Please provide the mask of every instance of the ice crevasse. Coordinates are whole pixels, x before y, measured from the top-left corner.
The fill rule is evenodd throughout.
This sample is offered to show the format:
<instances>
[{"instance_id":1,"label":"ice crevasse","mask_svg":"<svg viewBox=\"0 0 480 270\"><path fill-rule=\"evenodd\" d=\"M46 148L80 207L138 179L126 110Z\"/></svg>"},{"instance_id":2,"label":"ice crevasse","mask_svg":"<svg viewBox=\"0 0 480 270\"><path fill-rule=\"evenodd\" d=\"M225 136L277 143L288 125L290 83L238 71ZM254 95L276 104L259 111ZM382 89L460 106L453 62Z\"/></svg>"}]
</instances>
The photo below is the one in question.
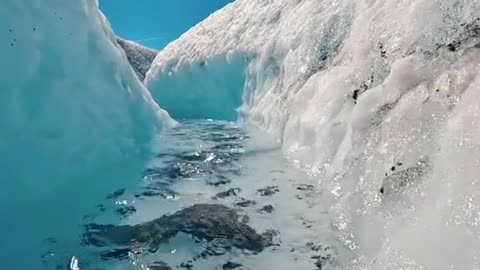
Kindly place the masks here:
<instances>
[{"instance_id":1,"label":"ice crevasse","mask_svg":"<svg viewBox=\"0 0 480 270\"><path fill-rule=\"evenodd\" d=\"M95 206L91 203L108 192L108 181L118 181L119 185L138 175L148 154L150 139L165 126L173 123L166 112L158 107L133 71L103 15L98 10L97 0L74 1L52 0L45 1L7 0L0 3L0 46L2 71L0 75L0 156L2 187L0 191L0 214L2 218L0 229L5 234L0 242L1 258L15 258L17 264L10 265L2 259L2 269L39 269L27 264L39 261L36 252L42 240L37 235L74 235L74 224L80 224L78 213L86 213L84 207ZM51 220L57 220L59 226L53 226ZM30 243L23 246L11 243Z\"/></svg>"},{"instance_id":2,"label":"ice crevasse","mask_svg":"<svg viewBox=\"0 0 480 270\"><path fill-rule=\"evenodd\" d=\"M332 198L331 215L342 242L359 255L353 264L354 269L473 269L479 265L480 231L478 220L480 216L480 184L478 177L480 158L480 91L479 61L480 57L480 2L468 0L402 0L362 1L340 0L331 1L309 0L238 0L219 11L189 31L158 54L144 82L159 105L178 118L235 118L267 129L281 140L285 154L319 180L320 185Z\"/></svg>"}]
</instances>

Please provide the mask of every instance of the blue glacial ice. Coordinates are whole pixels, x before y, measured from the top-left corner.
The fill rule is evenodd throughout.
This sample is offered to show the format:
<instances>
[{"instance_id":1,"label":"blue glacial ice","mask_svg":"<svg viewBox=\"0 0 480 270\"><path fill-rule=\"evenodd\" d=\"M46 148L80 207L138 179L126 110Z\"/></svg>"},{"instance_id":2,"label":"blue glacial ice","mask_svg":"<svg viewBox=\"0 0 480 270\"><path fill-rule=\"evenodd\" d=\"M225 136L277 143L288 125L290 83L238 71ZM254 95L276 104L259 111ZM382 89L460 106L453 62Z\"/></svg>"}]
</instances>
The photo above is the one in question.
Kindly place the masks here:
<instances>
[{"instance_id":1,"label":"blue glacial ice","mask_svg":"<svg viewBox=\"0 0 480 270\"><path fill-rule=\"evenodd\" d=\"M78 241L82 215L95 211L95 207L113 188L123 188L120 212L125 218L102 216L105 222L127 225L112 227L123 229L169 214L198 202L212 202L224 184L233 189L227 194L241 193L221 202L244 210L258 230L277 228L284 242L279 248L259 254L232 253L199 262L201 270L216 267L224 258L243 259L242 263L251 268L308 269L313 268L310 238L335 246L336 258L330 269L373 270L421 269L477 269L480 264L480 184L478 177L480 158L479 117L480 2L469 0L388 0L382 1L322 0L238 0L215 13L157 54L142 84L128 62L129 50L122 50L95 1L48 1L4 0L0 12L2 64L5 71L0 73L0 161L4 188L0 189L3 238L0 247L5 269L38 269L38 250L43 250L45 241L61 243L62 253L45 251L43 258L58 256L80 258L80 265L95 256ZM107 255L128 258L130 267L142 270L141 260L152 260L157 251L173 266L203 246L187 236L178 235L169 245L152 248L147 255L138 255L131 246ZM268 133L246 141L236 133L234 142L224 141L223 132L232 132L228 125L199 121L206 118L237 121L250 131L258 127ZM146 192L160 198L136 201L135 190L152 183L162 189ZM275 204L277 212L270 216L260 215L252 201ZM276 181L280 191L278 197L258 198L260 190ZM166 111L175 119L198 120L162 133L164 127L176 125ZM211 177L222 179L220 187L208 185ZM229 146L235 148L241 155L232 157ZM238 141L251 145L238 150ZM309 196L295 196L305 191Z\"/></svg>"},{"instance_id":2,"label":"blue glacial ice","mask_svg":"<svg viewBox=\"0 0 480 270\"><path fill-rule=\"evenodd\" d=\"M0 46L2 71L0 75L0 143L2 180L0 212L2 219L0 230L4 233L0 245L2 269L40 269L34 262L39 261L38 252L42 239L54 234L66 237L75 233L80 216L86 208L94 207L95 199L106 194L109 181L124 182L138 175L148 155L151 139L165 126L173 123L166 112L159 108L148 92L137 79L103 15L99 12L96 1L66 1L56 0L42 1L6 0L0 6Z\"/></svg>"},{"instance_id":3,"label":"blue glacial ice","mask_svg":"<svg viewBox=\"0 0 480 270\"><path fill-rule=\"evenodd\" d=\"M239 111L238 110L242 103L248 58L245 54L240 53L238 54L233 54L228 57L223 56L217 57L214 56L204 60L200 60L196 62L183 64L174 62L166 64L162 67L166 69L156 77L150 76L145 82L146 87L152 90L152 95L159 105L166 110L176 119L218 119L234 121L238 118ZM158 66L158 61L153 64ZM182 97L178 98L180 94Z\"/></svg>"}]
</instances>

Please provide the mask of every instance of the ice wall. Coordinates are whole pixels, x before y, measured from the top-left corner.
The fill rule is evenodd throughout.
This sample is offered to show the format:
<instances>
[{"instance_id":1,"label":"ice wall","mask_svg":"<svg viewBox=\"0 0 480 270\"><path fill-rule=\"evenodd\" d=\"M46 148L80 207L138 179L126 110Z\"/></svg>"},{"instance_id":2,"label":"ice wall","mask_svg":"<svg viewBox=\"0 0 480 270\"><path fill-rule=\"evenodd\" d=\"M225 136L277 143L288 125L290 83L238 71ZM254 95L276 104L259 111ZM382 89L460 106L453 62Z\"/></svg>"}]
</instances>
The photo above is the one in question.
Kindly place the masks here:
<instances>
[{"instance_id":1,"label":"ice wall","mask_svg":"<svg viewBox=\"0 0 480 270\"><path fill-rule=\"evenodd\" d=\"M68 245L79 241L75 232L80 221L79 213L89 213L85 208L92 207L99 197L111 191L112 183L119 186L126 185L137 177L149 152L149 143L153 135L171 121L167 114L154 103L149 93L137 79L103 15L98 11L97 0L83 0L75 1L53 0L32 1L26 0L3 0L0 5L0 67L0 177L1 181L0 196L0 230L3 234L0 244L0 269L43 269L39 264L44 237L59 236L58 242L69 252Z\"/></svg>"},{"instance_id":2,"label":"ice wall","mask_svg":"<svg viewBox=\"0 0 480 270\"><path fill-rule=\"evenodd\" d=\"M242 103L242 99L244 87L247 59L245 55L240 53L231 55L218 57L213 56L207 60L179 65L158 74L158 76L145 82L147 88L153 89L152 95L157 103L163 108L168 111L171 116L176 119L216 119L232 121L237 120L238 110Z\"/></svg>"},{"instance_id":3,"label":"ice wall","mask_svg":"<svg viewBox=\"0 0 480 270\"><path fill-rule=\"evenodd\" d=\"M218 90L232 91L222 83L215 83L220 68L228 77L230 55L242 55L245 59L245 81L241 83L243 99L239 114L245 121L264 127L281 138L285 154L310 173L318 177L323 196L331 196L332 225L337 229L339 239L356 254L357 260L346 263L352 269L478 269L480 233L478 221L480 202L479 184L475 177L479 172L478 103L480 44L480 2L469 0L373 0L366 1L338 0L333 1L311 0L296 1L286 0L238 0L210 17L160 52L146 78L146 85L160 103L166 90L176 94L177 99L164 99L165 106L181 103L190 110L203 110L195 101L213 95L224 100L226 94ZM193 81L202 88L183 87L178 81ZM201 77L191 71L208 62Z\"/></svg>"}]
</instances>

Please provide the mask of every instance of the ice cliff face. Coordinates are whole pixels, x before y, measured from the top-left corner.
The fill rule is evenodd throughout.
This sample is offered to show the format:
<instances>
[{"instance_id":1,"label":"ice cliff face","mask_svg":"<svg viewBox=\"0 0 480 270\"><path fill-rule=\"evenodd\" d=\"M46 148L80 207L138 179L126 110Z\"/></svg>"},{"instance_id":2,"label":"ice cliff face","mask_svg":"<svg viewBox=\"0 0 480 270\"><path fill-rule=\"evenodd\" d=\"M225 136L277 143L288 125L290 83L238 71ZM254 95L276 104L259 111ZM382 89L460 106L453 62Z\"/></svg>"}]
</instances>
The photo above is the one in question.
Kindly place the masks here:
<instances>
[{"instance_id":1,"label":"ice cliff face","mask_svg":"<svg viewBox=\"0 0 480 270\"><path fill-rule=\"evenodd\" d=\"M350 267L356 269L476 269L480 263L480 230L478 221L480 214L480 183L478 179L480 156L479 88L480 84L480 2L468 0L398 0L367 1L275 0L269 1L239 0L210 17L160 52L146 78L146 84L159 104L171 111L174 117L197 118L207 117L228 118L238 114L245 121L268 129L282 140L285 154L310 173L317 176L321 186L332 198L331 214L341 241L358 255Z\"/></svg>"},{"instance_id":2,"label":"ice cliff face","mask_svg":"<svg viewBox=\"0 0 480 270\"><path fill-rule=\"evenodd\" d=\"M5 0L0 5L0 46L2 71L0 75L0 159L2 179L0 214L2 218L0 230L6 233L0 244L2 252L2 269L39 269L37 253L42 239L38 239L38 235L48 236L58 232L62 236L73 235L80 213L86 213L84 207L106 192L105 182L114 180L121 184L138 173L149 151L150 140L171 118L154 103L149 93L137 79L103 15L98 11L97 0L74 1L52 0L45 1ZM51 220L58 220L58 226L53 226ZM16 243L30 243L22 246ZM63 224L62 219L69 220Z\"/></svg>"},{"instance_id":3,"label":"ice cliff face","mask_svg":"<svg viewBox=\"0 0 480 270\"><path fill-rule=\"evenodd\" d=\"M152 49L150 49L134 42L122 39L118 37L116 39L118 44L121 46L124 51L130 64L135 72L140 81L144 81L146 73L150 68L151 64L155 58L158 52Z\"/></svg>"}]
</instances>

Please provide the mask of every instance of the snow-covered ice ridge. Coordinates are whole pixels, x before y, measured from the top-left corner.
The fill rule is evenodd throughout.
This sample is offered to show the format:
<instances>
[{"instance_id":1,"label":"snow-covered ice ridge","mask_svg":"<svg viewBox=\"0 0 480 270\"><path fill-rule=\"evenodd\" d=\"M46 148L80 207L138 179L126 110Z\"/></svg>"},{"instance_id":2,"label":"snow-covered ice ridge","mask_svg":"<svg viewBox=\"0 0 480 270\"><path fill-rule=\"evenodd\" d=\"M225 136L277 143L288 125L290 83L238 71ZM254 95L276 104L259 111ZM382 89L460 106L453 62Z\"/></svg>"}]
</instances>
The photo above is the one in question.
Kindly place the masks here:
<instances>
[{"instance_id":1,"label":"snow-covered ice ridge","mask_svg":"<svg viewBox=\"0 0 480 270\"><path fill-rule=\"evenodd\" d=\"M480 2L471 0L269 0L237 0L195 27L160 52L147 75L146 84L155 99L176 118L230 117L237 112L242 120L264 127L280 137L286 155L318 177L320 184L332 197L331 214L342 241L359 255L352 269L476 269L480 263L480 116Z\"/></svg>"},{"instance_id":2,"label":"snow-covered ice ridge","mask_svg":"<svg viewBox=\"0 0 480 270\"><path fill-rule=\"evenodd\" d=\"M126 55L129 62L136 74L140 81L143 82L146 74L150 67L158 52L155 50L146 47L132 41L127 40L117 37L116 39L118 44L122 47Z\"/></svg>"},{"instance_id":3,"label":"snow-covered ice ridge","mask_svg":"<svg viewBox=\"0 0 480 270\"><path fill-rule=\"evenodd\" d=\"M0 5L0 46L2 71L0 75L0 162L2 185L0 189L0 215L2 219L0 231L6 232L0 244L1 269L40 269L38 253L42 239L49 235L58 235L72 240L86 208L93 207L92 203L109 191L109 181L123 183L135 178L142 170L150 151L150 141L171 119L152 99L150 94L136 77L103 15L99 12L97 0L66 1L62 0L34 1L26 0L3 0Z\"/></svg>"}]
</instances>

